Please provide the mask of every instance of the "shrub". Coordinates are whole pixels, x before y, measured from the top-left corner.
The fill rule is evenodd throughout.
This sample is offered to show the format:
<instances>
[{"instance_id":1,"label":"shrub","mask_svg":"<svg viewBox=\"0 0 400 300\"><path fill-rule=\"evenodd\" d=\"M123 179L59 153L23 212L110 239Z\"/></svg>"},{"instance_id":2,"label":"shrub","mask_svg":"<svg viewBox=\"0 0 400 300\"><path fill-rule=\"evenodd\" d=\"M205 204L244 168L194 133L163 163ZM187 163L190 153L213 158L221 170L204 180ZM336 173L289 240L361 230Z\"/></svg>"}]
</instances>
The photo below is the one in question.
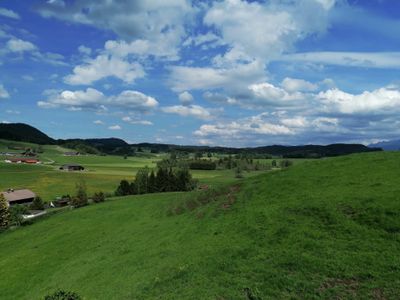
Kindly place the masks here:
<instances>
[{"instance_id":1,"label":"shrub","mask_svg":"<svg viewBox=\"0 0 400 300\"><path fill-rule=\"evenodd\" d=\"M95 193L92 198L93 200L93 202L97 203L104 202L105 200L105 194L102 192L97 192L99 193Z\"/></svg>"},{"instance_id":2,"label":"shrub","mask_svg":"<svg viewBox=\"0 0 400 300\"><path fill-rule=\"evenodd\" d=\"M86 186L84 182L81 182L76 185L77 193L71 200L71 205L75 207L80 207L84 206L88 204L88 199L86 190Z\"/></svg>"},{"instance_id":3,"label":"shrub","mask_svg":"<svg viewBox=\"0 0 400 300\"><path fill-rule=\"evenodd\" d=\"M0 193L0 229L8 227L10 220L10 213L9 211L7 202L3 194Z\"/></svg>"},{"instance_id":4,"label":"shrub","mask_svg":"<svg viewBox=\"0 0 400 300\"><path fill-rule=\"evenodd\" d=\"M17 204L18 205L14 205L9 208L10 214L10 223L17 226L21 225L23 221L23 219L22 215L27 213L28 212L28 208L26 206Z\"/></svg>"},{"instance_id":5,"label":"shrub","mask_svg":"<svg viewBox=\"0 0 400 300\"><path fill-rule=\"evenodd\" d=\"M30 206L30 209L33 210L44 210L44 203L42 199L40 198L42 197L36 196L34 199L34 200Z\"/></svg>"},{"instance_id":6,"label":"shrub","mask_svg":"<svg viewBox=\"0 0 400 300\"><path fill-rule=\"evenodd\" d=\"M51 294L45 296L44 300L80 300L82 299L78 294L74 292L61 290L57 290L57 291Z\"/></svg>"}]
</instances>

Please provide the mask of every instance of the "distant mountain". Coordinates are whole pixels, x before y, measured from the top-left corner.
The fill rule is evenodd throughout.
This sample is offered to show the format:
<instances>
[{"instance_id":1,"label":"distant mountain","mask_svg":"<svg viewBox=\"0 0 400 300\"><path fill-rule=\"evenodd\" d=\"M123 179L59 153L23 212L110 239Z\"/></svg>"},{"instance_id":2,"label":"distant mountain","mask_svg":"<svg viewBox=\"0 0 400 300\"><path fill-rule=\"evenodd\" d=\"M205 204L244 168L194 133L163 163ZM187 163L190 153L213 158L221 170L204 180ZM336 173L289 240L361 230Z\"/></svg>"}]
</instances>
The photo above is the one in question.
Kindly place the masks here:
<instances>
[{"instance_id":1,"label":"distant mountain","mask_svg":"<svg viewBox=\"0 0 400 300\"><path fill-rule=\"evenodd\" d=\"M290 146L283 146L277 145L261 147L254 148L253 150L260 151L264 153L268 153L272 155L280 155L284 157L325 157L337 156L350 154L355 153L370 152L377 151L381 151L382 149L375 147L371 148L361 144L332 144L324 146L320 145L312 145Z\"/></svg>"},{"instance_id":2,"label":"distant mountain","mask_svg":"<svg viewBox=\"0 0 400 300\"><path fill-rule=\"evenodd\" d=\"M3 139L40 144L54 144L57 142L48 136L44 133L37 129L29 125L21 123L12 123L10 124L0 123L0 138Z\"/></svg>"},{"instance_id":3,"label":"distant mountain","mask_svg":"<svg viewBox=\"0 0 400 300\"><path fill-rule=\"evenodd\" d=\"M334 144L325 146L319 145L311 145L289 146L276 145L259 147L236 148L228 147L192 146L187 146L168 144L147 143L129 144L123 140L118 138L75 139L60 140L54 140L39 130L29 125L20 123L12 124L0 124L0 138L17 141L30 142L40 144L58 144L70 148L76 149L81 152L96 154L103 153L117 155L133 155L136 151L146 149L155 152L160 152L183 151L192 153L195 152L208 152L234 154L239 153L248 153L277 156L289 158L314 158L344 155L354 153L377 151L381 151L380 144L375 144L373 148L358 144ZM397 145L396 149L400 149Z\"/></svg>"},{"instance_id":4,"label":"distant mountain","mask_svg":"<svg viewBox=\"0 0 400 300\"><path fill-rule=\"evenodd\" d=\"M395 151L400 150L400 140L391 140L393 141L379 142L374 144L370 144L369 147L379 147L387 151Z\"/></svg>"}]
</instances>

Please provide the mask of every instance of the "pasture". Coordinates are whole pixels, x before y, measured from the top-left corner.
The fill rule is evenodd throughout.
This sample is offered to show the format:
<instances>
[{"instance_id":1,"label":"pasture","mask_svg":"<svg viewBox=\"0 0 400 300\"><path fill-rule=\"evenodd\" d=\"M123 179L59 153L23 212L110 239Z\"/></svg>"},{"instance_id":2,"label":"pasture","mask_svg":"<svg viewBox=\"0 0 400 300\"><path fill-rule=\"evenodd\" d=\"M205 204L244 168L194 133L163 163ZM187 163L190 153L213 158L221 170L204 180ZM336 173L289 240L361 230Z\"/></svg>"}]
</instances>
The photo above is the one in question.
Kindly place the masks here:
<instances>
[{"instance_id":1,"label":"pasture","mask_svg":"<svg viewBox=\"0 0 400 300\"><path fill-rule=\"evenodd\" d=\"M41 196L44 201L50 201L59 196L75 193L75 187L78 182L85 181L89 195L99 191L107 193L113 193L121 180L125 179L131 181L133 180L137 170L146 166L150 168L155 168L158 161L167 156L167 154L153 154L147 153L132 157L114 156L109 155L105 156L97 155L64 156L63 153L73 150L54 145L45 145L41 147L43 153L39 153L39 158L44 163L37 165L13 164L4 162L5 156L0 156L0 190L4 190L8 188L29 188ZM235 177L234 170L215 170L209 171L195 170L191 172L194 178L199 180L200 183L214 186L237 181ZM0 152L15 151L7 148L9 146L38 148L38 145L33 144L0 140ZM59 167L64 164L73 163L80 164L85 167L85 171L60 171ZM254 176L263 172L243 172L244 177ZM259 160L265 163L271 163L267 160Z\"/></svg>"},{"instance_id":2,"label":"pasture","mask_svg":"<svg viewBox=\"0 0 400 300\"><path fill-rule=\"evenodd\" d=\"M0 299L41 299L48 293L60 288L77 292L86 299L348 299L396 299L400 293L400 227L399 176L400 153L385 153L381 152L348 156L302 163L282 171L271 172L243 180L239 187L228 185L205 201L199 196L202 192L153 194L117 198L101 203L65 212L39 220L35 224L0 234L0 269L2 273Z\"/></svg>"}]
</instances>

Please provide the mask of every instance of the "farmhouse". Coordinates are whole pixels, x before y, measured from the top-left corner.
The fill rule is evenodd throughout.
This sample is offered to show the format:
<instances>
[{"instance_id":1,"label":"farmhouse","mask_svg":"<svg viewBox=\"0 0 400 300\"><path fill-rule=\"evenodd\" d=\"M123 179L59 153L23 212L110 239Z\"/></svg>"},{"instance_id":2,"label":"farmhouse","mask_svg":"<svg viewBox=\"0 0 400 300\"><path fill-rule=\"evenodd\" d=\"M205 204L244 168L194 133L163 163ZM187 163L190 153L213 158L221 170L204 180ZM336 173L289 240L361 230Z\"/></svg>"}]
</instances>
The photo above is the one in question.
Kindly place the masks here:
<instances>
[{"instance_id":1,"label":"farmhouse","mask_svg":"<svg viewBox=\"0 0 400 300\"><path fill-rule=\"evenodd\" d=\"M38 164L41 162L37 159L31 158L13 158L9 159L6 159L5 162L10 163L19 163L34 164Z\"/></svg>"},{"instance_id":2,"label":"farmhouse","mask_svg":"<svg viewBox=\"0 0 400 300\"><path fill-rule=\"evenodd\" d=\"M66 164L62 166L61 165L60 170L75 171L80 171L84 170L84 167L78 164Z\"/></svg>"},{"instance_id":3,"label":"farmhouse","mask_svg":"<svg viewBox=\"0 0 400 300\"><path fill-rule=\"evenodd\" d=\"M36 196L36 194L30 190L28 189L21 189L17 190L11 189L6 190L8 191L2 192L2 193L5 198L7 201L9 206L17 204L31 204Z\"/></svg>"},{"instance_id":4,"label":"farmhouse","mask_svg":"<svg viewBox=\"0 0 400 300\"><path fill-rule=\"evenodd\" d=\"M66 156L78 156L81 154L78 152L64 152L63 155Z\"/></svg>"}]
</instances>

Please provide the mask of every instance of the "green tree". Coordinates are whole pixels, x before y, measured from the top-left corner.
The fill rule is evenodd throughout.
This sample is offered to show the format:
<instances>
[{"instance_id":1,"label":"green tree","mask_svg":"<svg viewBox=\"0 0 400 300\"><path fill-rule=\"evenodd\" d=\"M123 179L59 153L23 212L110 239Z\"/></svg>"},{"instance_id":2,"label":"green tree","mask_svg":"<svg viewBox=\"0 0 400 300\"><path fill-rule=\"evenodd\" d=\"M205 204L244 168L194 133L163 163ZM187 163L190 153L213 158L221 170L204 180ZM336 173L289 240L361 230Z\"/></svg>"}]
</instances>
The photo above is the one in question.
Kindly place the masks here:
<instances>
[{"instance_id":1,"label":"green tree","mask_svg":"<svg viewBox=\"0 0 400 300\"><path fill-rule=\"evenodd\" d=\"M44 203L42 199L40 198L42 197L36 196L30 206L30 209L33 210L44 210Z\"/></svg>"},{"instance_id":2,"label":"green tree","mask_svg":"<svg viewBox=\"0 0 400 300\"><path fill-rule=\"evenodd\" d=\"M2 193L0 193L0 229L8 227L8 226L10 222L10 214L8 205L7 201Z\"/></svg>"},{"instance_id":3,"label":"green tree","mask_svg":"<svg viewBox=\"0 0 400 300\"><path fill-rule=\"evenodd\" d=\"M80 207L84 206L88 204L88 201L87 190L85 182L82 181L76 184L76 196L72 198L71 203L74 207Z\"/></svg>"},{"instance_id":4,"label":"green tree","mask_svg":"<svg viewBox=\"0 0 400 300\"><path fill-rule=\"evenodd\" d=\"M135 178L135 182L137 190L137 194L144 194L148 192L148 175L149 171L147 167L141 169L139 169L137 173Z\"/></svg>"},{"instance_id":5,"label":"green tree","mask_svg":"<svg viewBox=\"0 0 400 300\"><path fill-rule=\"evenodd\" d=\"M153 193L157 191L156 180L156 178L153 170L152 170L149 177L148 184L148 191L149 193Z\"/></svg>"},{"instance_id":6,"label":"green tree","mask_svg":"<svg viewBox=\"0 0 400 300\"><path fill-rule=\"evenodd\" d=\"M121 180L121 181L115 193L116 196L123 196L132 194L132 190L131 186L127 180Z\"/></svg>"}]
</instances>

